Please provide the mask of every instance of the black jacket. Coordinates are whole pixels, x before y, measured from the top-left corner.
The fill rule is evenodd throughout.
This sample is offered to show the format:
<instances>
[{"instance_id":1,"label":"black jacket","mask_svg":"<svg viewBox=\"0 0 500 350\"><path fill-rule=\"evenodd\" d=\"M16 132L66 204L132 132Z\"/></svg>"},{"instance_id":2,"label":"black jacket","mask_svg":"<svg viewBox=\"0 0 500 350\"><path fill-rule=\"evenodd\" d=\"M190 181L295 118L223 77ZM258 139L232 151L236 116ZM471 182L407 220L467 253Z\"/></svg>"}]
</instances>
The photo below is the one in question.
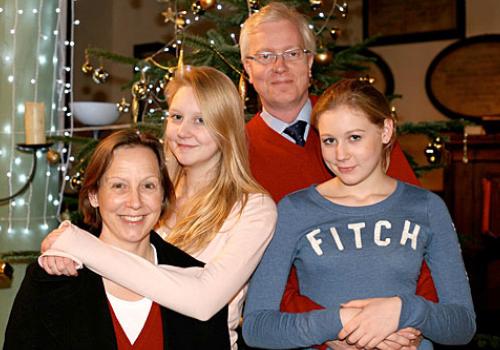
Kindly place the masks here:
<instances>
[{"instance_id":1,"label":"black jacket","mask_svg":"<svg viewBox=\"0 0 500 350\"><path fill-rule=\"evenodd\" d=\"M6 329L4 350L43 349L51 350L86 349L117 349L116 339L104 287L100 276L85 268L79 271L78 277L54 276L47 274L34 262L28 268L22 284L14 302ZM230 344L227 320L227 305L209 320L204 322L180 314L165 308L161 307L164 337L164 348L169 350L186 349L230 349ZM151 232L151 242L156 248L159 263L183 267L204 266L202 263L181 250L165 242L156 233Z\"/></svg>"}]
</instances>

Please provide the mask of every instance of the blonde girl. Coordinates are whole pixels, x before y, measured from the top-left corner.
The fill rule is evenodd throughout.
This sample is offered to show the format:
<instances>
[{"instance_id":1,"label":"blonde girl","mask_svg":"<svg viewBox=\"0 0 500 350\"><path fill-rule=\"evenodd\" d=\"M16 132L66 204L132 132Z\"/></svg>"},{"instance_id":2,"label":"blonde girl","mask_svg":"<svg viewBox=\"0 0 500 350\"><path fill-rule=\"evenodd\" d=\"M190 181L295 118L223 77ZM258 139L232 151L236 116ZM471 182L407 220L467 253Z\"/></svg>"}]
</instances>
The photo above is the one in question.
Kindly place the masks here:
<instances>
[{"instance_id":1,"label":"blonde girl","mask_svg":"<svg viewBox=\"0 0 500 350\"><path fill-rule=\"evenodd\" d=\"M182 314L202 320L207 320L229 303L228 325L232 348L237 349L235 328L238 324L249 278L256 267L273 233L276 219L276 210L273 201L253 179L249 170L242 103L233 83L222 73L210 67L189 67L179 73L166 89L169 105L169 114L166 127L165 142L168 169L176 192L175 204L170 207L160 222L160 230L167 241L188 252L207 264L202 268L181 268L169 266L156 266L100 242L87 233L72 225L56 231L48 236L41 247L45 250L43 264L47 272L71 274L75 272L69 261L53 256L69 256L103 276Z\"/></svg>"}]
</instances>

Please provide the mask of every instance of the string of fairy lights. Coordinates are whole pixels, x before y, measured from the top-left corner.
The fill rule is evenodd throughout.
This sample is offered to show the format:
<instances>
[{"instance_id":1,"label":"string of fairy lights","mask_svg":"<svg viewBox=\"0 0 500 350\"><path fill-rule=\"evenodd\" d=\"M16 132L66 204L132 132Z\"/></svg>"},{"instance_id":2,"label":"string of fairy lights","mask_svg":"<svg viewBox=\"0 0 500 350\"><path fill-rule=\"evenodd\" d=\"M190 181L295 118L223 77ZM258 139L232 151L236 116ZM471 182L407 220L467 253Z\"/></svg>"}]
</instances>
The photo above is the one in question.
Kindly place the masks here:
<instances>
[{"instance_id":1,"label":"string of fairy lights","mask_svg":"<svg viewBox=\"0 0 500 350\"><path fill-rule=\"evenodd\" d=\"M31 157L16 152L16 143L23 143L23 121L25 110L23 101L44 102L48 104L45 132L48 136L60 134L64 128L62 117L66 100L72 97L72 78L71 74L72 50L74 42L65 40L67 24L65 16L69 13L73 15L74 1L60 0L56 3L47 0L29 1L15 1L4 3L0 10L0 20L7 29L4 35L4 48L2 53L3 69L9 91L5 91L5 95L9 95L10 115L6 118L0 117L3 124L0 131L9 142L0 145L0 160L7 164L5 173L0 176L7 178L7 188L2 187L2 197L11 195L28 181L28 175L23 168L29 167ZM35 176L35 181L31 183L23 194L11 199L0 207L6 209L0 211L0 232L9 235L45 231L49 229L49 223L54 223L60 210L63 192L57 181L61 172L64 176L71 157L67 157L58 164L50 164L46 162L44 153L36 151L39 176ZM63 154L71 150L62 144L53 146ZM67 117L70 126L67 135L72 135L72 121L71 112ZM72 17L70 28L72 38L74 21ZM71 53L70 59L66 65L67 51ZM23 45L32 45L31 52L29 47L23 50ZM35 53L28 56L26 52ZM26 38L33 39L29 43ZM41 197L35 194L42 193Z\"/></svg>"}]
</instances>

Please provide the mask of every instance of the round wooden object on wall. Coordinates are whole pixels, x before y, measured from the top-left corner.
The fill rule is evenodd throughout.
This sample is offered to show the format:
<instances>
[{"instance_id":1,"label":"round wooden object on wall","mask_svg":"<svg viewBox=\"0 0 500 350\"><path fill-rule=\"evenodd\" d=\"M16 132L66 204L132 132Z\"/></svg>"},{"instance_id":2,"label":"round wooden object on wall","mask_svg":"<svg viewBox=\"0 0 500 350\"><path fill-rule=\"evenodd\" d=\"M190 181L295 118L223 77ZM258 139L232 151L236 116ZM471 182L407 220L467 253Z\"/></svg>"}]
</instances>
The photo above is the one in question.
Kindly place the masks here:
<instances>
[{"instance_id":1,"label":"round wooden object on wall","mask_svg":"<svg viewBox=\"0 0 500 350\"><path fill-rule=\"evenodd\" d=\"M478 120L488 116L500 115L500 35L494 34L471 37L460 41L449 46L439 53L429 66L426 76L426 91L433 105L441 112L450 118L465 118L471 120Z\"/></svg>"}]
</instances>

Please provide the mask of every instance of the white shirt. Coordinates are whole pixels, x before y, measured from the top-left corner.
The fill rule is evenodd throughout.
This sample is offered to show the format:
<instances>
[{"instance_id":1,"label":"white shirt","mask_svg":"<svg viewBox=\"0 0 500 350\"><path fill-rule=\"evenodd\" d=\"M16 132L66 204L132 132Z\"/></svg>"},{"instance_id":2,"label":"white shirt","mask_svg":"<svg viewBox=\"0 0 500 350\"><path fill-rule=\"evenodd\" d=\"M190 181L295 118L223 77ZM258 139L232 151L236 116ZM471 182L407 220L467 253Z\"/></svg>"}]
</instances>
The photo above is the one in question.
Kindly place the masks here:
<instances>
[{"instance_id":1,"label":"white shirt","mask_svg":"<svg viewBox=\"0 0 500 350\"><path fill-rule=\"evenodd\" d=\"M295 143L295 140L290 136L284 133L284 131L286 128L300 120L305 121L307 124L304 134L304 140L306 140L309 132L310 126L310 120L312 109L312 105L310 99L308 99L293 122L288 124L277 118L273 116L263 108L263 109L260 115L264 121L269 127L288 140Z\"/></svg>"},{"instance_id":2,"label":"white shirt","mask_svg":"<svg viewBox=\"0 0 500 350\"><path fill-rule=\"evenodd\" d=\"M106 292L106 294L118 321L131 344L134 344L143 328L151 310L152 300L147 298L143 298L139 300L131 301L118 298ZM152 244L151 246L153 250L154 264L158 264L156 248Z\"/></svg>"}]
</instances>

